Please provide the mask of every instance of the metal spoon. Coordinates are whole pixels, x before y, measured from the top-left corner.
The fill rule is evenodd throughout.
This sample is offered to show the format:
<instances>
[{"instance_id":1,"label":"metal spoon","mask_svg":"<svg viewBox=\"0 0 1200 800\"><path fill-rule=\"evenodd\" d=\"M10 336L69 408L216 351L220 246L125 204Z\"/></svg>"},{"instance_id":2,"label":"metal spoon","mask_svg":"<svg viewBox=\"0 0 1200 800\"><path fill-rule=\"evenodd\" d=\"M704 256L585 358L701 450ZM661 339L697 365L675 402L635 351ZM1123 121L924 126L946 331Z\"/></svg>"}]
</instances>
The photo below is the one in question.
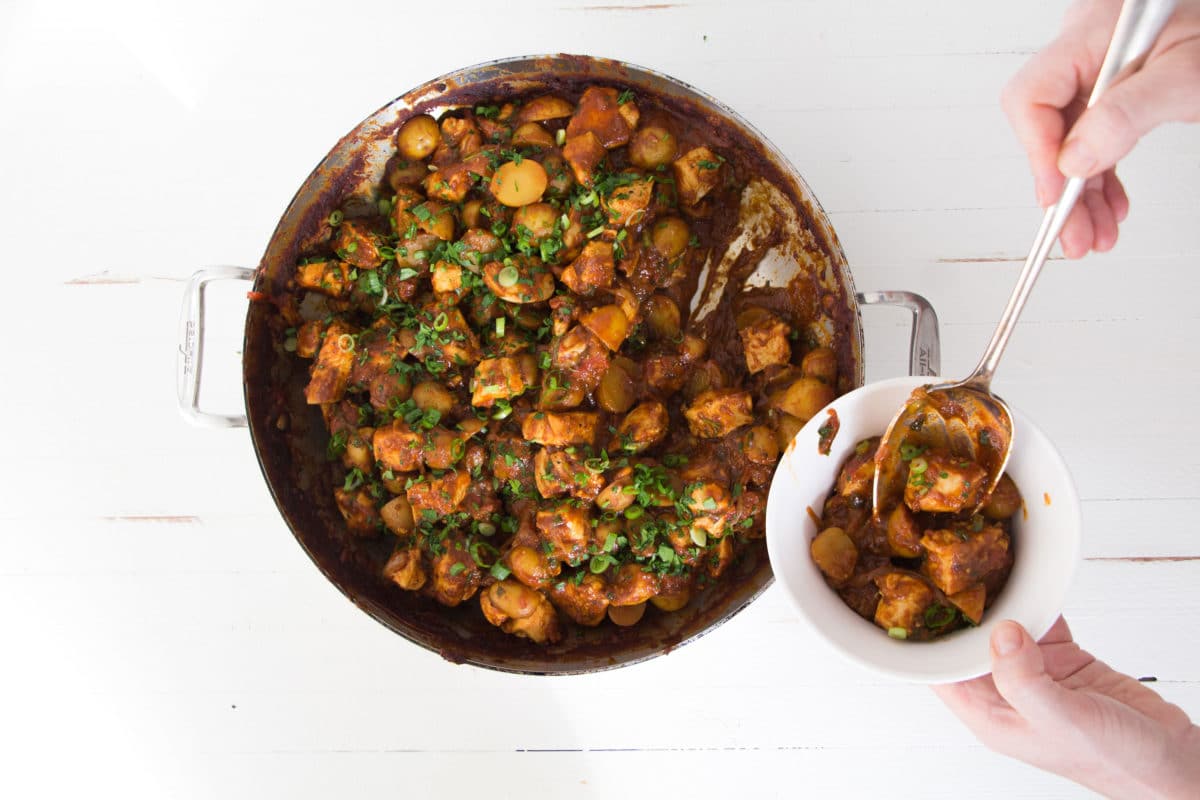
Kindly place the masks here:
<instances>
[{"instance_id":1,"label":"metal spoon","mask_svg":"<svg viewBox=\"0 0 1200 800\"><path fill-rule=\"evenodd\" d=\"M1001 478L1011 452L1014 435L1012 417L1006 403L990 391L991 380L1024 305L1052 247L1084 187L1084 178L1068 179L1057 202L1047 209L1026 261L996 329L975 370L961 381L928 386L916 390L888 427L875 456L876 468L873 491L874 512L877 518L902 502L911 459L916 447L945 450L980 464L986 470L986 481L969 494L975 499L960 511L973 514L985 501ZM1174 8L1176 0L1125 0L1087 105L1092 106L1112 83L1138 70Z\"/></svg>"}]
</instances>

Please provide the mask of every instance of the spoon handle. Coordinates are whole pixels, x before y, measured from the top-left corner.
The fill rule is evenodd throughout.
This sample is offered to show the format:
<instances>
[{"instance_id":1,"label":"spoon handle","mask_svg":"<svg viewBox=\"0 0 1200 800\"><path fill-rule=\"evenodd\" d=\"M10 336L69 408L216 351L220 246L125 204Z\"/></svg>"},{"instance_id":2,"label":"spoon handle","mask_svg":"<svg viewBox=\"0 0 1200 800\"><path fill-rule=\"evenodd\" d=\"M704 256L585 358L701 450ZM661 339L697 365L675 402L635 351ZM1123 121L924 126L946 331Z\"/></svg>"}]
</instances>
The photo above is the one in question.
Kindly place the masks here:
<instances>
[{"instance_id":1,"label":"spoon handle","mask_svg":"<svg viewBox=\"0 0 1200 800\"><path fill-rule=\"evenodd\" d=\"M993 336L973 373L963 383L987 391L1008 341L1036 280L1055 242L1084 188L1085 179L1073 177L1067 180L1057 202L1046 210L1026 261ZM1176 5L1176 0L1125 0L1087 105L1091 107L1112 84L1138 70Z\"/></svg>"}]
</instances>

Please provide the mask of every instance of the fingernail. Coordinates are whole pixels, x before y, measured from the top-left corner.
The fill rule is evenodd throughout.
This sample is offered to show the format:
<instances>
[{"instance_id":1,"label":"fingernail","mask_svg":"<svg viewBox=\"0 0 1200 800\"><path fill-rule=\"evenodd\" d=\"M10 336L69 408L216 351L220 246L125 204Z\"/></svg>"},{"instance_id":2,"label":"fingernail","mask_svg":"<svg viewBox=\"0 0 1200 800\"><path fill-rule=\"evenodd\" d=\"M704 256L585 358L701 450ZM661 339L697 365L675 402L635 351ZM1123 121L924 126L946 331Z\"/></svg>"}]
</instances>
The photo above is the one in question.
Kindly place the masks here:
<instances>
[{"instance_id":1,"label":"fingernail","mask_svg":"<svg viewBox=\"0 0 1200 800\"><path fill-rule=\"evenodd\" d=\"M1078 139L1068 139L1059 155L1058 165L1061 172L1069 177L1088 177L1097 163L1097 158L1088 146L1082 141Z\"/></svg>"},{"instance_id":2,"label":"fingernail","mask_svg":"<svg viewBox=\"0 0 1200 800\"><path fill-rule=\"evenodd\" d=\"M1022 642L1022 635L1016 625L1010 622L1004 622L997 627L992 636L992 645L995 652L998 656L1008 656L1020 649Z\"/></svg>"}]
</instances>

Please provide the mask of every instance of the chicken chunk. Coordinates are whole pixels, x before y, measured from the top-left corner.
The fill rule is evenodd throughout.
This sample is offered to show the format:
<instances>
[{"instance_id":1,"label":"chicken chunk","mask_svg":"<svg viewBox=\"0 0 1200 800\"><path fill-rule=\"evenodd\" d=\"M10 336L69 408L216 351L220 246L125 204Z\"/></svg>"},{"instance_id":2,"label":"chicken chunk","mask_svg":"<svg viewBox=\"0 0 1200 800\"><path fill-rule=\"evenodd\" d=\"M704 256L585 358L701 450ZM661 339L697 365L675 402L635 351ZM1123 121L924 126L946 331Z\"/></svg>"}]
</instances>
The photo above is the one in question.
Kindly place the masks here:
<instances>
[{"instance_id":1,"label":"chicken chunk","mask_svg":"<svg viewBox=\"0 0 1200 800\"><path fill-rule=\"evenodd\" d=\"M534 459L534 477L540 494L546 499L568 493L574 497L589 502L594 500L604 485L604 479L602 473L588 469L583 458L578 454L557 450L541 449Z\"/></svg>"},{"instance_id":2,"label":"chicken chunk","mask_svg":"<svg viewBox=\"0 0 1200 800\"><path fill-rule=\"evenodd\" d=\"M622 451L628 453L641 453L666 438L670 419L665 405L655 399L643 402L631 409L617 427L617 431L609 447L609 451Z\"/></svg>"},{"instance_id":3,"label":"chicken chunk","mask_svg":"<svg viewBox=\"0 0 1200 800\"><path fill-rule=\"evenodd\" d=\"M447 606L454 607L471 598L478 590L482 581L482 573L462 541L455 539L446 541L442 553L432 558L429 582L425 588L439 603Z\"/></svg>"},{"instance_id":4,"label":"chicken chunk","mask_svg":"<svg viewBox=\"0 0 1200 800\"><path fill-rule=\"evenodd\" d=\"M311 405L331 403L340 400L345 393L355 361L355 345L350 328L336 320L327 328L325 338L311 372L311 376L305 392L307 403Z\"/></svg>"},{"instance_id":5,"label":"chicken chunk","mask_svg":"<svg viewBox=\"0 0 1200 800\"><path fill-rule=\"evenodd\" d=\"M956 513L966 508L973 508L986 488L987 470L979 464L944 452L935 451L912 459L909 463L909 473L904 496L905 504L914 511L922 511L938 513Z\"/></svg>"},{"instance_id":6,"label":"chicken chunk","mask_svg":"<svg viewBox=\"0 0 1200 800\"><path fill-rule=\"evenodd\" d=\"M607 151L596 135L589 130L568 140L562 150L563 157L570 166L576 180L584 186L592 186L597 168L604 159Z\"/></svg>"},{"instance_id":7,"label":"chicken chunk","mask_svg":"<svg viewBox=\"0 0 1200 800\"><path fill-rule=\"evenodd\" d=\"M604 200L604 207L612 224L619 226L635 224L642 219L653 195L653 181L648 178L641 178L614 189Z\"/></svg>"},{"instance_id":8,"label":"chicken chunk","mask_svg":"<svg viewBox=\"0 0 1200 800\"><path fill-rule=\"evenodd\" d=\"M472 405L479 407L491 407L499 400L505 400L521 395L536 381L537 375L536 363L531 356L508 356L504 357L483 359L476 365L472 385Z\"/></svg>"},{"instance_id":9,"label":"chicken chunk","mask_svg":"<svg viewBox=\"0 0 1200 800\"><path fill-rule=\"evenodd\" d=\"M527 415L522 423L522 435L529 441L543 445L558 446L581 445L594 443L599 426L599 414L594 412L544 412L539 411Z\"/></svg>"},{"instance_id":10,"label":"chicken chunk","mask_svg":"<svg viewBox=\"0 0 1200 800\"><path fill-rule=\"evenodd\" d=\"M552 555L564 561L575 561L585 555L591 529L591 525L585 509L568 501L537 511L535 522L542 539L552 547Z\"/></svg>"},{"instance_id":11,"label":"chicken chunk","mask_svg":"<svg viewBox=\"0 0 1200 800\"><path fill-rule=\"evenodd\" d=\"M361 269L375 269L383 262L379 248L380 242L377 236L358 223L344 221L339 226L331 244L342 260L354 267Z\"/></svg>"},{"instance_id":12,"label":"chicken chunk","mask_svg":"<svg viewBox=\"0 0 1200 800\"><path fill-rule=\"evenodd\" d=\"M633 606L647 601L658 593L660 580L658 576L654 573L646 571L639 565L635 563L627 563L620 567L611 585L609 597L611 605L616 607Z\"/></svg>"},{"instance_id":13,"label":"chicken chunk","mask_svg":"<svg viewBox=\"0 0 1200 800\"><path fill-rule=\"evenodd\" d=\"M409 487L407 491L407 496L418 524L423 521L431 521L454 512L464 500L471 482L470 476L466 471L461 470L446 473L440 477L431 475Z\"/></svg>"},{"instance_id":14,"label":"chicken chunk","mask_svg":"<svg viewBox=\"0 0 1200 800\"><path fill-rule=\"evenodd\" d=\"M612 286L615 275L613 248L612 243L594 240L587 243L580 254L563 272L560 279L572 292L581 295L590 295L595 289L606 289Z\"/></svg>"},{"instance_id":15,"label":"chicken chunk","mask_svg":"<svg viewBox=\"0 0 1200 800\"><path fill-rule=\"evenodd\" d=\"M919 541L926 554L921 569L946 595L953 595L969 588L994 571L1007 567L1011 563L1010 542L1007 533L997 525L975 532L960 530L936 530L927 532Z\"/></svg>"},{"instance_id":16,"label":"chicken chunk","mask_svg":"<svg viewBox=\"0 0 1200 800\"><path fill-rule=\"evenodd\" d=\"M424 440L421 434L413 430L402 421L398 420L387 426L376 428L372 438L372 445L376 461L385 469L397 472L412 472L420 469L423 462L423 454Z\"/></svg>"},{"instance_id":17,"label":"chicken chunk","mask_svg":"<svg viewBox=\"0 0 1200 800\"><path fill-rule=\"evenodd\" d=\"M681 203L686 206L693 206L700 202L719 182L723 160L707 147L702 146L693 149L676 159L672 164L676 185L676 189Z\"/></svg>"},{"instance_id":18,"label":"chicken chunk","mask_svg":"<svg viewBox=\"0 0 1200 800\"><path fill-rule=\"evenodd\" d=\"M372 535L378 532L382 523L378 510L370 493L365 488L347 492L341 487L336 487L334 491L336 504L346 523L351 532L362 535Z\"/></svg>"},{"instance_id":19,"label":"chicken chunk","mask_svg":"<svg viewBox=\"0 0 1200 800\"><path fill-rule=\"evenodd\" d=\"M301 264L297 266L295 281L298 286L332 297L339 297L348 293L351 287L351 282L349 276L349 266L341 261L333 260L319 260Z\"/></svg>"},{"instance_id":20,"label":"chicken chunk","mask_svg":"<svg viewBox=\"0 0 1200 800\"><path fill-rule=\"evenodd\" d=\"M752 411L752 400L749 393L735 389L721 389L706 391L697 396L693 402L683 410L692 434L702 438L719 438L744 425L750 424L753 420Z\"/></svg>"},{"instance_id":21,"label":"chicken chunk","mask_svg":"<svg viewBox=\"0 0 1200 800\"><path fill-rule=\"evenodd\" d=\"M903 638L913 634L921 625L924 613L935 600L935 593L922 579L900 572L890 572L876 579L880 594L874 617L875 623L892 635L894 630L901 629L905 632Z\"/></svg>"},{"instance_id":22,"label":"chicken chunk","mask_svg":"<svg viewBox=\"0 0 1200 800\"><path fill-rule=\"evenodd\" d=\"M593 627L599 625L603 620L609 607L608 588L603 578L597 575L585 574L578 583L574 580L566 580L557 584L551 589L550 598L557 608L578 624Z\"/></svg>"},{"instance_id":23,"label":"chicken chunk","mask_svg":"<svg viewBox=\"0 0 1200 800\"><path fill-rule=\"evenodd\" d=\"M599 338L587 328L582 325L576 325L555 341L551 348L551 361L553 366L566 377L566 381L581 394L585 394L598 386L609 365L610 358L607 348Z\"/></svg>"},{"instance_id":24,"label":"chicken chunk","mask_svg":"<svg viewBox=\"0 0 1200 800\"><path fill-rule=\"evenodd\" d=\"M556 611L544 595L515 581L505 580L492 585L480 596L480 604L484 615L490 623L499 627L507 633L529 639L538 644L554 643L562 639L562 633Z\"/></svg>"},{"instance_id":25,"label":"chicken chunk","mask_svg":"<svg viewBox=\"0 0 1200 800\"><path fill-rule=\"evenodd\" d=\"M395 550L385 565L383 572L385 577L403 589L414 591L421 589L429 578L422 561L420 548L415 547L400 547Z\"/></svg>"},{"instance_id":26,"label":"chicken chunk","mask_svg":"<svg viewBox=\"0 0 1200 800\"><path fill-rule=\"evenodd\" d=\"M788 337L792 327L774 314L761 308L749 308L740 313L737 318L737 324L742 344L748 371L753 374L772 366L789 364L791 357L791 350Z\"/></svg>"},{"instance_id":27,"label":"chicken chunk","mask_svg":"<svg viewBox=\"0 0 1200 800\"><path fill-rule=\"evenodd\" d=\"M582 93L577 107L568 124L566 131L568 140L590 132L604 148L611 149L626 144L630 139L631 127L620 112L619 95L616 89L611 87L589 87Z\"/></svg>"}]
</instances>

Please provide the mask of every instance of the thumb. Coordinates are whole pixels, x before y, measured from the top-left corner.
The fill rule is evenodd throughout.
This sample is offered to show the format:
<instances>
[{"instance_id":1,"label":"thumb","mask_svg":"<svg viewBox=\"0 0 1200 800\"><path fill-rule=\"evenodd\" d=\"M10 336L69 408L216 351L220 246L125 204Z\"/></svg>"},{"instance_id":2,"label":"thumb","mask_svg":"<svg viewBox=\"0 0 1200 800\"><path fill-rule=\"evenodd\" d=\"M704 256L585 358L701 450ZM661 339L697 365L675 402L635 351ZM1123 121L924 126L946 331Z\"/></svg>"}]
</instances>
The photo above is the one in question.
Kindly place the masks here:
<instances>
[{"instance_id":1,"label":"thumb","mask_svg":"<svg viewBox=\"0 0 1200 800\"><path fill-rule=\"evenodd\" d=\"M1193 119L1200 110L1200 90L1176 52L1168 51L1142 69L1109 88L1093 106L1084 111L1066 138L1058 158L1058 168L1065 176L1089 178L1110 169L1133 148L1139 138L1164 121Z\"/></svg>"},{"instance_id":2,"label":"thumb","mask_svg":"<svg viewBox=\"0 0 1200 800\"><path fill-rule=\"evenodd\" d=\"M998 624L991 637L993 665L992 679L1000 694L1021 716L1035 721L1061 717L1065 711L1068 693L1047 674L1042 653L1037 644L1020 625L1012 621L1003 621Z\"/></svg>"}]
</instances>

